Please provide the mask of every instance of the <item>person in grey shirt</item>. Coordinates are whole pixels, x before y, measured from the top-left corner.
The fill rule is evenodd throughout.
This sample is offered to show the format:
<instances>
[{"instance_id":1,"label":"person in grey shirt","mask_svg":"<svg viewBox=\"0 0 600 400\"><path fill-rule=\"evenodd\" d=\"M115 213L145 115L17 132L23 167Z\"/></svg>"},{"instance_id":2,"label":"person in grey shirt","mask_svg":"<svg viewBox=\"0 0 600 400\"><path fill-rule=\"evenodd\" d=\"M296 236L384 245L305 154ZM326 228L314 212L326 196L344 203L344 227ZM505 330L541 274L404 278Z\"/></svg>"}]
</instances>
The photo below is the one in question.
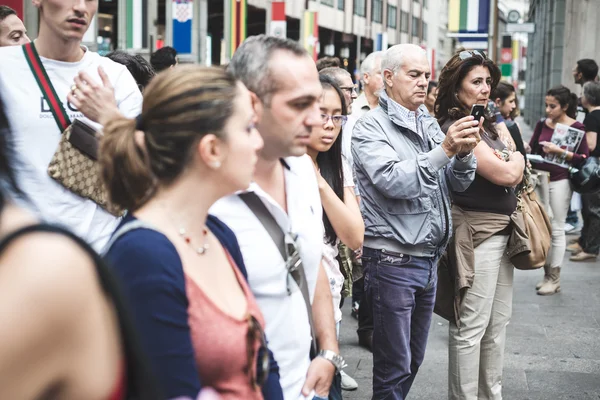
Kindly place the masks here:
<instances>
[{"instance_id":1,"label":"person in grey shirt","mask_svg":"<svg viewBox=\"0 0 600 400\"><path fill-rule=\"evenodd\" d=\"M381 93L378 107L370 111L355 124L352 140L352 151L357 182L361 196L361 209L365 222L365 237L362 261L365 273L366 306L372 307L374 319L373 346L374 365L373 378L373 399L405 399L423 359L434 305L437 281L437 262L449 241L451 232L450 189L464 192L475 178L476 160L472 151L480 140L479 131L481 121L476 121L470 116L460 119L449 128L447 135L443 134L436 120L430 116L424 104L430 75L430 67L424 50L417 45L403 44L394 46L387 50L382 61L385 90Z\"/></svg>"}]
</instances>

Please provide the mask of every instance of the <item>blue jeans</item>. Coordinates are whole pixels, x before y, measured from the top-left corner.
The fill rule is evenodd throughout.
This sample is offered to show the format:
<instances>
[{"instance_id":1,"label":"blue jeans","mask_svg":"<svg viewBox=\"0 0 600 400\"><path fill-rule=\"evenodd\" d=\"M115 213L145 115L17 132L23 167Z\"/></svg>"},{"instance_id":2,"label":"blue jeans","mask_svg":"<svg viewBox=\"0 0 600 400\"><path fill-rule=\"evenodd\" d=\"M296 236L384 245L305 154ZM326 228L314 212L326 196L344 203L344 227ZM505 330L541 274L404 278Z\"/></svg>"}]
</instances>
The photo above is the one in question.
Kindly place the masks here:
<instances>
[{"instance_id":1,"label":"blue jeans","mask_svg":"<svg viewBox=\"0 0 600 400\"><path fill-rule=\"evenodd\" d=\"M437 281L437 258L422 258L379 250L363 248L363 263L365 271L365 292L372 306L374 321L373 344L373 400L405 400L424 357L429 330L434 306Z\"/></svg>"}]
</instances>

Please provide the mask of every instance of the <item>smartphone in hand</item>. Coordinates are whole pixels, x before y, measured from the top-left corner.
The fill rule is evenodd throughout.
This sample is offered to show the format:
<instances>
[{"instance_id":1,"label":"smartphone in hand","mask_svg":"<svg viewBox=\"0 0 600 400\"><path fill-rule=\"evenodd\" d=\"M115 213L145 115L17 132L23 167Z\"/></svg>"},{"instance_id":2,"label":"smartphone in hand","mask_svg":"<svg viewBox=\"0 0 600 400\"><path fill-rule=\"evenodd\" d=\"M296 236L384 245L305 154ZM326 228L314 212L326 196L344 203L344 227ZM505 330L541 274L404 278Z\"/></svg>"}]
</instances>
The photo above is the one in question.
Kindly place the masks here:
<instances>
[{"instance_id":1,"label":"smartphone in hand","mask_svg":"<svg viewBox=\"0 0 600 400\"><path fill-rule=\"evenodd\" d=\"M472 105L471 114L473 116L476 121L480 121L480 119L484 116L485 112L485 105L477 104Z\"/></svg>"}]
</instances>

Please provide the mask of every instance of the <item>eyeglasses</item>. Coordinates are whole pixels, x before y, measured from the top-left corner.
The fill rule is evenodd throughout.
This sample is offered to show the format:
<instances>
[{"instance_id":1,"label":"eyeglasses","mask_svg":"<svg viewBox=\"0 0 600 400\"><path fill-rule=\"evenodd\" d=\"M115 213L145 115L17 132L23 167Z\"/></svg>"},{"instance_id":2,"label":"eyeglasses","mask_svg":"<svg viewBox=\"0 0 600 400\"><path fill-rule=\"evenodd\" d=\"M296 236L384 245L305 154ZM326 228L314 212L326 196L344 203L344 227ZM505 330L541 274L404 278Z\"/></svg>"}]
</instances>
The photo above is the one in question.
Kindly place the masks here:
<instances>
[{"instance_id":1,"label":"eyeglasses","mask_svg":"<svg viewBox=\"0 0 600 400\"><path fill-rule=\"evenodd\" d=\"M346 91L351 95L354 93L357 93L357 86L355 85L348 87L340 87L340 89Z\"/></svg>"},{"instance_id":2,"label":"eyeglasses","mask_svg":"<svg viewBox=\"0 0 600 400\"><path fill-rule=\"evenodd\" d=\"M247 342L247 373L249 374L251 387L262 387L267 380L270 361L264 332L260 323L253 315L249 314L246 318L248 323ZM260 345L257 352L255 350L255 343L260 340ZM254 358L256 352L258 355L258 363L255 363Z\"/></svg>"},{"instance_id":3,"label":"eyeglasses","mask_svg":"<svg viewBox=\"0 0 600 400\"><path fill-rule=\"evenodd\" d=\"M345 125L346 121L347 121L348 117L344 115L335 115L321 114L321 117L323 125L327 124L330 119L332 119L331 120L335 126L341 127L341 126Z\"/></svg>"},{"instance_id":4,"label":"eyeglasses","mask_svg":"<svg viewBox=\"0 0 600 400\"><path fill-rule=\"evenodd\" d=\"M459 57L461 60L465 60L469 58L477 56L485 60L487 57L484 52L481 52L477 50L474 50L470 51L466 50L459 53Z\"/></svg>"}]
</instances>

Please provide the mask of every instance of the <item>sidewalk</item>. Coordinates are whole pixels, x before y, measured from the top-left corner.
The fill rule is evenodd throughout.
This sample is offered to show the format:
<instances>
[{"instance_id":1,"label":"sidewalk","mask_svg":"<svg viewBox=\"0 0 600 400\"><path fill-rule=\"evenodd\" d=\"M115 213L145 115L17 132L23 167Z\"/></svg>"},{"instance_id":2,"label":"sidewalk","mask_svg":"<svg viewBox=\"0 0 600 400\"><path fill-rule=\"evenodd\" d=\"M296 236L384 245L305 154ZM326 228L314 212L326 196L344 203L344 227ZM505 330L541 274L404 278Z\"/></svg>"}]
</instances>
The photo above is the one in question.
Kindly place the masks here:
<instances>
[{"instance_id":1,"label":"sidewalk","mask_svg":"<svg viewBox=\"0 0 600 400\"><path fill-rule=\"evenodd\" d=\"M515 271L513 315L507 330L507 342L504 364L504 382L503 399L508 400L600 400L600 262L582 263L569 263L567 254L561 276L561 293L546 297L536 295L534 286L542 278L543 271ZM448 322L434 315L426 356L408 398L412 400L447 400L447 363ZM349 364L345 371L359 382L359 390L351 392L344 392L344 399L372 399L372 354L357 345L356 327L357 323L350 315L350 302L346 302L340 335L341 352Z\"/></svg>"}]
</instances>

